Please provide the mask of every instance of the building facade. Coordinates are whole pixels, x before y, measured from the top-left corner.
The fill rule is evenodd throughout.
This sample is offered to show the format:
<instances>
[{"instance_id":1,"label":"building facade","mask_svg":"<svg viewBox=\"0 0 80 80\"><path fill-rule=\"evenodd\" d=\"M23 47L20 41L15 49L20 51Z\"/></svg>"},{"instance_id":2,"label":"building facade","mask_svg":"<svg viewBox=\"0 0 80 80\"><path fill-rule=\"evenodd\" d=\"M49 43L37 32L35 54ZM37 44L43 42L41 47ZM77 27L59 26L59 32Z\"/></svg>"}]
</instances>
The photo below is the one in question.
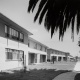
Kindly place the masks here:
<instances>
[{"instance_id":1,"label":"building facade","mask_svg":"<svg viewBox=\"0 0 80 80\"><path fill-rule=\"evenodd\" d=\"M0 13L0 70L13 69L11 68L23 67L23 63L24 65L28 65L28 36L33 34L31 33L20 26L5 16L4 15Z\"/></svg>"},{"instance_id":2,"label":"building facade","mask_svg":"<svg viewBox=\"0 0 80 80\"><path fill-rule=\"evenodd\" d=\"M48 49L47 52L47 60L54 61L52 60L57 61L67 61L68 59L69 53L60 51L58 50L52 49Z\"/></svg>"},{"instance_id":3,"label":"building facade","mask_svg":"<svg viewBox=\"0 0 80 80\"><path fill-rule=\"evenodd\" d=\"M67 56L70 54L68 53L52 49L47 49L49 48L45 45L41 43L30 37L28 36L33 34L31 33L14 22L2 14L0 12L0 71L3 70L11 69L16 68L27 66L31 64L37 64L45 62L47 62L47 59L51 59L50 60L54 59L56 61L67 61Z\"/></svg>"},{"instance_id":4,"label":"building facade","mask_svg":"<svg viewBox=\"0 0 80 80\"><path fill-rule=\"evenodd\" d=\"M49 48L45 45L44 45L41 43L37 41L30 37L28 39L28 62L29 60L28 64L36 64L44 62L48 61L47 60L47 48Z\"/></svg>"}]
</instances>

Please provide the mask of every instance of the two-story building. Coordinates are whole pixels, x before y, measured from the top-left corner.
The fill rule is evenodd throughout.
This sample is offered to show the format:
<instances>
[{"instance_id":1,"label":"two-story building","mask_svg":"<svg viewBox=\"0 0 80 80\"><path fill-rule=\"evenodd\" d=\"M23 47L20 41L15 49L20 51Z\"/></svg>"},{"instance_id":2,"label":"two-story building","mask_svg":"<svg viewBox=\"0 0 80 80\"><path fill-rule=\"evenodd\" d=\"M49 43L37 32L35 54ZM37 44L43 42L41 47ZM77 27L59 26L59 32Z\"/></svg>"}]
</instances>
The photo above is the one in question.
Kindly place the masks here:
<instances>
[{"instance_id":1,"label":"two-story building","mask_svg":"<svg viewBox=\"0 0 80 80\"><path fill-rule=\"evenodd\" d=\"M67 52L65 52L53 49L49 48L47 51L47 59L51 61L54 59L54 61L67 61L68 60L68 56L71 55Z\"/></svg>"},{"instance_id":2,"label":"two-story building","mask_svg":"<svg viewBox=\"0 0 80 80\"><path fill-rule=\"evenodd\" d=\"M23 65L28 65L28 36L33 34L31 33L14 22L2 14L0 12L0 70L13 69L11 68L23 67Z\"/></svg>"},{"instance_id":3,"label":"two-story building","mask_svg":"<svg viewBox=\"0 0 80 80\"><path fill-rule=\"evenodd\" d=\"M46 62L47 60L47 49L48 47L47 46L43 44L38 41L37 41L34 39L30 37L28 39L28 48L29 46L28 51L28 60L29 58L28 62L29 60L28 64L32 64Z\"/></svg>"}]
</instances>

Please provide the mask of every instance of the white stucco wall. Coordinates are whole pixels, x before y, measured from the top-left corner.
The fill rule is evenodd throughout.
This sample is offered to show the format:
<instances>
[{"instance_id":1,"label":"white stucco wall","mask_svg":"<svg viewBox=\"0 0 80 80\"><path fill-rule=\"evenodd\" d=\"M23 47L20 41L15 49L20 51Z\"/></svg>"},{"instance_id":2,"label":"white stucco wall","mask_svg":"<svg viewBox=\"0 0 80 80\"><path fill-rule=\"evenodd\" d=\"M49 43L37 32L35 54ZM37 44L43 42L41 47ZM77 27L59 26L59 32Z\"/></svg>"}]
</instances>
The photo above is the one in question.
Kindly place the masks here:
<instances>
[{"instance_id":1,"label":"white stucco wall","mask_svg":"<svg viewBox=\"0 0 80 80\"><path fill-rule=\"evenodd\" d=\"M21 28L13 22L12 22L8 20L8 22L6 22L7 20L5 17L4 20L0 19L0 72L2 70L11 69L19 67L22 67L22 61L15 60L17 61L11 60L7 60L6 57L5 48L16 49L16 50L20 50L24 51L24 55L26 55L26 65L28 65L28 35L24 29L22 31L21 29L23 28ZM21 32L24 34L24 42L22 43L10 38L5 37L5 24L9 26L7 27L12 27L12 28Z\"/></svg>"},{"instance_id":2,"label":"white stucco wall","mask_svg":"<svg viewBox=\"0 0 80 80\"><path fill-rule=\"evenodd\" d=\"M43 51L35 50L37 49L28 48L28 52L30 52L40 54L47 55L47 53Z\"/></svg>"},{"instance_id":3,"label":"white stucco wall","mask_svg":"<svg viewBox=\"0 0 80 80\"><path fill-rule=\"evenodd\" d=\"M5 48L7 47L4 47L0 46L0 72L2 70L11 69L19 67L22 67L22 62L10 60L7 60L6 57Z\"/></svg>"},{"instance_id":4,"label":"white stucco wall","mask_svg":"<svg viewBox=\"0 0 80 80\"><path fill-rule=\"evenodd\" d=\"M40 55L46 55L46 62L47 60L47 52L41 51L36 49L28 48L28 53L36 53L37 55L37 63L40 63Z\"/></svg>"},{"instance_id":5,"label":"white stucco wall","mask_svg":"<svg viewBox=\"0 0 80 80\"><path fill-rule=\"evenodd\" d=\"M19 67L23 67L22 62L23 61L19 61L15 60L17 61L11 60L6 60L6 57L5 48L16 49L16 50L20 50L24 51L24 53L26 56L26 65L28 65L28 45L27 45L20 43L17 42L9 39L7 40L6 38L0 37L0 71L3 70L11 69ZM7 43L8 41L8 45Z\"/></svg>"}]
</instances>

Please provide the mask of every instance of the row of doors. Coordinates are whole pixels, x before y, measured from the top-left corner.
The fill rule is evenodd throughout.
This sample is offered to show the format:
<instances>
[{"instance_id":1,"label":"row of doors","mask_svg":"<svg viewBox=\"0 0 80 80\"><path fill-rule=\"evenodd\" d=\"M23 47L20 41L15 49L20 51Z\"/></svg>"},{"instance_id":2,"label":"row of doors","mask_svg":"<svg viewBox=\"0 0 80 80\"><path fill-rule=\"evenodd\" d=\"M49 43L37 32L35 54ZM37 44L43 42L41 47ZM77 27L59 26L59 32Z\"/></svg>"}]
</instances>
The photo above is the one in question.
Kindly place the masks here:
<instances>
[{"instance_id":1,"label":"row of doors","mask_svg":"<svg viewBox=\"0 0 80 80\"><path fill-rule=\"evenodd\" d=\"M38 63L37 62L38 59L37 54L33 53L29 53L28 56L28 62L29 60L28 64ZM46 55L40 55L40 62L45 62L46 60Z\"/></svg>"},{"instance_id":2,"label":"row of doors","mask_svg":"<svg viewBox=\"0 0 80 80\"><path fill-rule=\"evenodd\" d=\"M58 57L58 61L62 61L62 58L63 58L63 61L67 61L67 57L63 57ZM57 61L57 56L52 56L51 60L54 61L52 60Z\"/></svg>"}]
</instances>

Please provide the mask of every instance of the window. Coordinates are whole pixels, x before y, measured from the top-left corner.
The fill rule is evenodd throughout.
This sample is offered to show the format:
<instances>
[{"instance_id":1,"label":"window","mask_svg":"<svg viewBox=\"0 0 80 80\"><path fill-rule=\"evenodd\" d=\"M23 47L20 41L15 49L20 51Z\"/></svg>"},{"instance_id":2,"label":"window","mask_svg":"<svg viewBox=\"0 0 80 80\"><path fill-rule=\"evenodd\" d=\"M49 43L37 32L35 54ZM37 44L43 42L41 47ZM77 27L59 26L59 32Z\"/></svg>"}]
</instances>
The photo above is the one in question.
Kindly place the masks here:
<instances>
[{"instance_id":1,"label":"window","mask_svg":"<svg viewBox=\"0 0 80 80\"><path fill-rule=\"evenodd\" d=\"M20 41L24 42L23 41L23 37L24 39L23 35L24 36L21 32L20 35Z\"/></svg>"},{"instance_id":2,"label":"window","mask_svg":"<svg viewBox=\"0 0 80 80\"><path fill-rule=\"evenodd\" d=\"M7 24L6 26L5 24L5 36L8 37L9 37L8 30L9 32L8 28Z\"/></svg>"},{"instance_id":3,"label":"window","mask_svg":"<svg viewBox=\"0 0 80 80\"><path fill-rule=\"evenodd\" d=\"M5 33L9 33L6 31L8 31L8 27L5 25Z\"/></svg>"},{"instance_id":4,"label":"window","mask_svg":"<svg viewBox=\"0 0 80 80\"><path fill-rule=\"evenodd\" d=\"M30 40L28 40L28 47L30 47Z\"/></svg>"},{"instance_id":5,"label":"window","mask_svg":"<svg viewBox=\"0 0 80 80\"><path fill-rule=\"evenodd\" d=\"M19 38L19 35L17 30L16 35L16 37Z\"/></svg>"},{"instance_id":6,"label":"window","mask_svg":"<svg viewBox=\"0 0 80 80\"><path fill-rule=\"evenodd\" d=\"M22 60L23 60L23 51L19 51L19 58L17 59Z\"/></svg>"},{"instance_id":7,"label":"window","mask_svg":"<svg viewBox=\"0 0 80 80\"><path fill-rule=\"evenodd\" d=\"M45 53L47 50L47 48L45 48Z\"/></svg>"},{"instance_id":8,"label":"window","mask_svg":"<svg viewBox=\"0 0 80 80\"><path fill-rule=\"evenodd\" d=\"M12 34L12 29L10 27L9 30L10 28L9 33L11 37Z\"/></svg>"},{"instance_id":9,"label":"window","mask_svg":"<svg viewBox=\"0 0 80 80\"><path fill-rule=\"evenodd\" d=\"M23 55L24 51L20 50L18 50L6 48L5 50L6 52L6 59L9 60L23 60Z\"/></svg>"},{"instance_id":10,"label":"window","mask_svg":"<svg viewBox=\"0 0 80 80\"><path fill-rule=\"evenodd\" d=\"M34 49L37 49L37 43L33 43L36 45L34 45Z\"/></svg>"},{"instance_id":11,"label":"window","mask_svg":"<svg viewBox=\"0 0 80 80\"><path fill-rule=\"evenodd\" d=\"M24 34L23 34L20 32L14 29L9 27L6 25L5 26L5 33L6 37L13 38L11 39L22 41L20 42L24 42Z\"/></svg>"},{"instance_id":12,"label":"window","mask_svg":"<svg viewBox=\"0 0 80 80\"><path fill-rule=\"evenodd\" d=\"M30 47L29 41L28 43L28 47Z\"/></svg>"},{"instance_id":13,"label":"window","mask_svg":"<svg viewBox=\"0 0 80 80\"><path fill-rule=\"evenodd\" d=\"M11 58L12 60L12 51L10 49L6 49L6 58L10 60Z\"/></svg>"},{"instance_id":14,"label":"window","mask_svg":"<svg viewBox=\"0 0 80 80\"><path fill-rule=\"evenodd\" d=\"M13 29L11 29L11 34L12 38L18 40L19 36L18 35L18 31L17 31Z\"/></svg>"},{"instance_id":15,"label":"window","mask_svg":"<svg viewBox=\"0 0 80 80\"><path fill-rule=\"evenodd\" d=\"M18 58L17 59L17 55L16 51L18 50L13 50L12 55L13 53L13 60L17 60Z\"/></svg>"},{"instance_id":16,"label":"window","mask_svg":"<svg viewBox=\"0 0 80 80\"><path fill-rule=\"evenodd\" d=\"M40 50L42 51L42 46L40 46Z\"/></svg>"}]
</instances>

